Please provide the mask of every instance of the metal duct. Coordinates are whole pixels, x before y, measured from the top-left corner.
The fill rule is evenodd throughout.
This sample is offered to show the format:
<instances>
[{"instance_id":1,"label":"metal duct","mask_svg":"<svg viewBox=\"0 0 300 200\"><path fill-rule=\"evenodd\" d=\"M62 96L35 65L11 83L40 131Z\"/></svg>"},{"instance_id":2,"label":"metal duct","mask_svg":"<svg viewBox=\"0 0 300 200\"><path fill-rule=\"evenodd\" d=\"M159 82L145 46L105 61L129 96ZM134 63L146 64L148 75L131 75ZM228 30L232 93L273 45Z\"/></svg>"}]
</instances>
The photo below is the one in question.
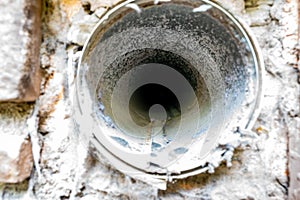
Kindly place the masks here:
<instances>
[{"instance_id":1,"label":"metal duct","mask_svg":"<svg viewBox=\"0 0 300 200\"><path fill-rule=\"evenodd\" d=\"M209 1L193 0L175 0L162 2L145 0L131 1L121 3L108 12L100 21L84 48L77 76L76 115L76 121L79 126L80 134L86 143L95 146L101 156L105 157L118 169L134 177L145 180L149 179L152 184L163 184L169 178L183 177L200 172L211 152L216 146L219 135L236 126L247 128L257 115L259 102L261 94L261 76L262 62L260 57L259 50L249 32L242 23L218 5Z\"/></svg>"}]
</instances>

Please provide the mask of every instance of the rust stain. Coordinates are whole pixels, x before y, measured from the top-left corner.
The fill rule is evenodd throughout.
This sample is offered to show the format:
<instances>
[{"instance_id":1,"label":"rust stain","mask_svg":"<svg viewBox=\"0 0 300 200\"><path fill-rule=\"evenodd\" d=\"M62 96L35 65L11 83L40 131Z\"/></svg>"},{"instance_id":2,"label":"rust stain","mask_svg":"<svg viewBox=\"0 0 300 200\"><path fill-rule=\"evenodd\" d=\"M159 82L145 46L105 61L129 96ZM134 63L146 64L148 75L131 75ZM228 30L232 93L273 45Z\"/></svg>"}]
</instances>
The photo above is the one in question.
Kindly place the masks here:
<instances>
[{"instance_id":1,"label":"rust stain","mask_svg":"<svg viewBox=\"0 0 300 200\"><path fill-rule=\"evenodd\" d=\"M41 107L39 111L39 123L38 125L39 129L38 131L43 135L45 135L49 132L43 128L47 123L48 118L52 116L51 115L55 110L56 109L55 107L58 103L59 101L63 99L64 88L62 87L58 93L49 99L47 103L42 106Z\"/></svg>"},{"instance_id":2,"label":"rust stain","mask_svg":"<svg viewBox=\"0 0 300 200\"><path fill-rule=\"evenodd\" d=\"M81 1L79 0L61 0L62 10L66 13L68 18L70 19L72 17L77 13L79 12L79 11L82 7Z\"/></svg>"},{"instance_id":3,"label":"rust stain","mask_svg":"<svg viewBox=\"0 0 300 200\"><path fill-rule=\"evenodd\" d=\"M45 91L48 85L50 80L53 79L54 75L54 74L53 70L51 73L45 75L45 79L43 85L42 83L43 89Z\"/></svg>"},{"instance_id":4,"label":"rust stain","mask_svg":"<svg viewBox=\"0 0 300 200\"><path fill-rule=\"evenodd\" d=\"M256 132L259 134L265 133L266 135L268 132L269 131L265 128L261 126L260 126L256 128Z\"/></svg>"},{"instance_id":5,"label":"rust stain","mask_svg":"<svg viewBox=\"0 0 300 200\"><path fill-rule=\"evenodd\" d=\"M184 190L191 190L195 188L195 185L193 183L185 182L181 182L183 183L179 183L178 186L180 188Z\"/></svg>"},{"instance_id":6,"label":"rust stain","mask_svg":"<svg viewBox=\"0 0 300 200\"><path fill-rule=\"evenodd\" d=\"M287 168L284 173L286 177L287 176L288 178L289 174L289 170Z\"/></svg>"}]
</instances>

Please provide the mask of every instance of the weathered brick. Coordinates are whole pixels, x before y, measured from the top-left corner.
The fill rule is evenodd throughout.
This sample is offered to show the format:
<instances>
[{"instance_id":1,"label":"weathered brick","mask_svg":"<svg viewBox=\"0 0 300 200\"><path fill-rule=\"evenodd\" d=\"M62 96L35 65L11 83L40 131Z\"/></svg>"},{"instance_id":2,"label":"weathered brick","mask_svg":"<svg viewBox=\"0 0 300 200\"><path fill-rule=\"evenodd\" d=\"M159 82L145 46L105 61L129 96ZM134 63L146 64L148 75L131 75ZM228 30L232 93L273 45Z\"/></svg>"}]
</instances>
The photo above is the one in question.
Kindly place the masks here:
<instances>
[{"instance_id":1,"label":"weathered brick","mask_svg":"<svg viewBox=\"0 0 300 200\"><path fill-rule=\"evenodd\" d=\"M1 163L0 168L0 182L9 183L16 183L24 181L25 179L29 177L33 166L33 161L31 144L30 140L19 135L0 135L0 159Z\"/></svg>"},{"instance_id":2,"label":"weathered brick","mask_svg":"<svg viewBox=\"0 0 300 200\"><path fill-rule=\"evenodd\" d=\"M41 0L0 0L0 44L1 42L0 51L1 51L0 58L1 63L0 66L0 101L14 101L18 102L23 101L34 101L39 95L40 83L39 56L41 37Z\"/></svg>"},{"instance_id":3,"label":"weathered brick","mask_svg":"<svg viewBox=\"0 0 300 200\"><path fill-rule=\"evenodd\" d=\"M33 161L31 143L29 139L28 118L32 115L33 104L25 103L0 103L0 182L9 183L15 183L20 182L24 180L29 177L33 166Z\"/></svg>"}]
</instances>

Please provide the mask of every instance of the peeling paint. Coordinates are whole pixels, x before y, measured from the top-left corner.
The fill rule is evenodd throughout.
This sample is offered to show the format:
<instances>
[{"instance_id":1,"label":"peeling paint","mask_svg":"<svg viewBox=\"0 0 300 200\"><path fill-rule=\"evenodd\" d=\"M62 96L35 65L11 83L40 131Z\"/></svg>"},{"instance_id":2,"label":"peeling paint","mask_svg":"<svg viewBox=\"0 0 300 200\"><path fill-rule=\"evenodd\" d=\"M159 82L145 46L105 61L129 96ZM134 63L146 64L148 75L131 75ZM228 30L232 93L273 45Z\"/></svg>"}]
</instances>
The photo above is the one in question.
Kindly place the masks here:
<instances>
[{"instance_id":1,"label":"peeling paint","mask_svg":"<svg viewBox=\"0 0 300 200\"><path fill-rule=\"evenodd\" d=\"M205 5L207 4L203 5L202 5L198 7L193 9L193 12L205 12L212 8L212 6L210 5Z\"/></svg>"},{"instance_id":2,"label":"peeling paint","mask_svg":"<svg viewBox=\"0 0 300 200\"><path fill-rule=\"evenodd\" d=\"M126 5L126 7L131 8L137 12L137 13L141 13L142 12L141 8L136 4L134 3L130 3Z\"/></svg>"}]
</instances>

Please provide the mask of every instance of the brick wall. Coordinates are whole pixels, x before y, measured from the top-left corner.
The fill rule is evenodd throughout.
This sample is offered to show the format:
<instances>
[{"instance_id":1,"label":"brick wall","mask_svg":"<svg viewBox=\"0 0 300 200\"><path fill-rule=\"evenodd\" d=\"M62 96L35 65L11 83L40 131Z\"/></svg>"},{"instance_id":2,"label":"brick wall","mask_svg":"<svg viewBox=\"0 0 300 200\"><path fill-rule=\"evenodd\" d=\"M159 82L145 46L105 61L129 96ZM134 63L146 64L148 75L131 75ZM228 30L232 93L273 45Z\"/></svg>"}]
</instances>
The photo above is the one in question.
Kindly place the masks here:
<instances>
[{"instance_id":1,"label":"brick wall","mask_svg":"<svg viewBox=\"0 0 300 200\"><path fill-rule=\"evenodd\" d=\"M25 0L0 1L0 39L1 43L0 88L0 180L0 199L287 199L300 199L298 170L299 162L299 99L298 32L298 1L294 0L228 0L220 2L225 7L248 23L258 40L263 52L266 66L265 87L265 96L262 107L262 112L252 130L256 137L246 139L248 145L239 147L235 151L230 169L223 164L212 174L203 174L169 183L167 191L162 191L120 173L113 168L92 157L78 140L72 124L72 99L74 91L74 77L77 63L83 44L103 13L116 2L109 0L45 0L41 2Z\"/></svg>"}]
</instances>

